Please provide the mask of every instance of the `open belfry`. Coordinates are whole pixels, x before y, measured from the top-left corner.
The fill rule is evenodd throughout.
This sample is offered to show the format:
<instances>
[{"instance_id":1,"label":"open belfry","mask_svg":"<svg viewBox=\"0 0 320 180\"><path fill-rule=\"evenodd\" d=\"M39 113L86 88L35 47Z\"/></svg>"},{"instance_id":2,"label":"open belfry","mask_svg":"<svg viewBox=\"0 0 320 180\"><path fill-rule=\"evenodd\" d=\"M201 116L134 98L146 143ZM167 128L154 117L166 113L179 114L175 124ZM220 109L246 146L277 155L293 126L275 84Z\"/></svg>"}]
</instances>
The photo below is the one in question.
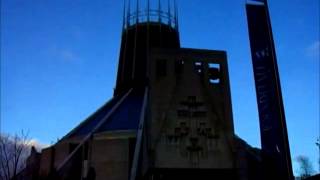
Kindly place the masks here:
<instances>
[{"instance_id":1,"label":"open belfry","mask_svg":"<svg viewBox=\"0 0 320 180\"><path fill-rule=\"evenodd\" d=\"M66 135L54 145L42 150L40 161L39 177L45 179L58 179L135 180L208 179L261 179L261 153L259 149L253 148L235 135L234 131L227 59L227 53L222 50L209 50L181 48L180 41L177 5L175 1L145 0L129 0L124 3L122 36L116 85L113 98L105 104Z\"/></svg>"}]
</instances>

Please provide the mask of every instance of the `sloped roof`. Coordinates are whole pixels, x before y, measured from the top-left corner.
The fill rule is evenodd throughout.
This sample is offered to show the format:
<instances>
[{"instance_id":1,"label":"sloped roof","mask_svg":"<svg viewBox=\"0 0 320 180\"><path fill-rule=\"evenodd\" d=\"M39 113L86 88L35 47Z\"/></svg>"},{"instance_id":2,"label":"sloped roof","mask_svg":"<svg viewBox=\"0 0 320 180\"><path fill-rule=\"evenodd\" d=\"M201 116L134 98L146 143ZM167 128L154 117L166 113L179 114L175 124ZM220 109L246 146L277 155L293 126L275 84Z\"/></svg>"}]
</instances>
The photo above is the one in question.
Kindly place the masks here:
<instances>
[{"instance_id":1,"label":"sloped roof","mask_svg":"<svg viewBox=\"0 0 320 180\"><path fill-rule=\"evenodd\" d=\"M124 100L119 107L115 109L106 121L96 132L114 131L121 130L137 130L138 128L140 115L142 107L143 102L143 98L144 92L140 90L133 90ZM82 122L75 128L66 135L63 139L79 136L87 135L104 119L111 110L120 100L124 96L118 96L114 97L105 104L90 116Z\"/></svg>"},{"instance_id":2,"label":"sloped roof","mask_svg":"<svg viewBox=\"0 0 320 180\"><path fill-rule=\"evenodd\" d=\"M132 92L116 110L104 124L99 128L97 132L111 131L120 130L137 130L138 128L141 110L142 110L143 98L144 93L141 91L137 91L137 90Z\"/></svg>"}]
</instances>

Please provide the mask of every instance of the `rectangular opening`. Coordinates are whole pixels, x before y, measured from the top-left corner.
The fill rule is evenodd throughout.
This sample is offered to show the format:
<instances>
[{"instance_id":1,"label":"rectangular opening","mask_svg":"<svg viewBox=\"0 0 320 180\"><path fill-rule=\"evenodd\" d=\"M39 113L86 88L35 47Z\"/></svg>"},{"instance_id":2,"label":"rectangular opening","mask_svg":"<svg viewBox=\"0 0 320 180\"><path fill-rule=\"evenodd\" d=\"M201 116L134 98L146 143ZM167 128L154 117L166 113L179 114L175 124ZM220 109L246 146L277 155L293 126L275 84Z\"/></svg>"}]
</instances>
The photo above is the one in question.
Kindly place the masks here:
<instances>
[{"instance_id":1,"label":"rectangular opening","mask_svg":"<svg viewBox=\"0 0 320 180\"><path fill-rule=\"evenodd\" d=\"M216 68L220 69L220 64L216 63L208 63L209 68Z\"/></svg>"},{"instance_id":2,"label":"rectangular opening","mask_svg":"<svg viewBox=\"0 0 320 180\"><path fill-rule=\"evenodd\" d=\"M208 69L209 83L214 84L219 84L220 82L221 75L220 70L221 72L220 68L220 64L216 63L208 63Z\"/></svg>"},{"instance_id":3,"label":"rectangular opening","mask_svg":"<svg viewBox=\"0 0 320 180\"><path fill-rule=\"evenodd\" d=\"M219 84L220 83L220 79L209 79L209 82L212 84Z\"/></svg>"}]
</instances>

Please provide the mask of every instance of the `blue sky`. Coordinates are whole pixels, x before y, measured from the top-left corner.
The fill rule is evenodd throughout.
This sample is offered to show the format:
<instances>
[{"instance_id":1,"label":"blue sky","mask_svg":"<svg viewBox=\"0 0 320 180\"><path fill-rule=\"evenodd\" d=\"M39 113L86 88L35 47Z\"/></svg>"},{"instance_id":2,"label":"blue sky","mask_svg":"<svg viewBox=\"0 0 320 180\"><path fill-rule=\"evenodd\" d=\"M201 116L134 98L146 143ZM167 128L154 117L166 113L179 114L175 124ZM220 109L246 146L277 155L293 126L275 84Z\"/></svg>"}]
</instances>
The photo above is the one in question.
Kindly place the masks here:
<instances>
[{"instance_id":1,"label":"blue sky","mask_svg":"<svg viewBox=\"0 0 320 180\"><path fill-rule=\"evenodd\" d=\"M28 130L31 137L45 144L50 144L60 138L112 97L113 90L115 83L117 63L119 52L123 1L105 0L53 0L49 1L37 0L1 0L1 132L14 133L22 129ZM319 30L319 0L269 0L269 5L277 54L291 150L292 159L299 155L306 155L311 159L315 170L318 169L317 159L319 155L314 142L319 135ZM181 43L182 47L227 50L228 56L235 128L236 134L254 146L260 147L260 142L258 117L245 12L244 0L233 1L217 0L202 0L201 4L194 0L180 0L179 7L179 19ZM298 167L294 166L294 172Z\"/></svg>"}]
</instances>

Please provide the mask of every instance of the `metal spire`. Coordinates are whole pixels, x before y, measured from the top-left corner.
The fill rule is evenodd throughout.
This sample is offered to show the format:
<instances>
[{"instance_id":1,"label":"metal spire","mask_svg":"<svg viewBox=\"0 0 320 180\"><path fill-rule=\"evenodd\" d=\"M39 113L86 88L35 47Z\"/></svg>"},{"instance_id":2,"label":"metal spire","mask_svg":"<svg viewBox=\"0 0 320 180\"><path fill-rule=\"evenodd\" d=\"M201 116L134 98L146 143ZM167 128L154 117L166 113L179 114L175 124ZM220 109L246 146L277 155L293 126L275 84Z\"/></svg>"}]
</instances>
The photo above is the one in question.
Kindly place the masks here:
<instances>
[{"instance_id":1,"label":"metal spire","mask_svg":"<svg viewBox=\"0 0 320 180\"><path fill-rule=\"evenodd\" d=\"M161 24L161 0L158 0L158 11L159 21Z\"/></svg>"},{"instance_id":2,"label":"metal spire","mask_svg":"<svg viewBox=\"0 0 320 180\"><path fill-rule=\"evenodd\" d=\"M169 17L168 22L169 26L171 26L171 13L170 4L170 0L168 0L168 19Z\"/></svg>"},{"instance_id":3,"label":"metal spire","mask_svg":"<svg viewBox=\"0 0 320 180\"><path fill-rule=\"evenodd\" d=\"M126 0L124 0L123 11L123 23L122 30L124 30L125 29L126 17L125 13L126 9Z\"/></svg>"},{"instance_id":4,"label":"metal spire","mask_svg":"<svg viewBox=\"0 0 320 180\"><path fill-rule=\"evenodd\" d=\"M174 9L175 13L174 11L175 15L175 27L177 31L179 30L178 15L177 3L176 0L174 0L174 7L175 11Z\"/></svg>"},{"instance_id":5,"label":"metal spire","mask_svg":"<svg viewBox=\"0 0 320 180\"><path fill-rule=\"evenodd\" d=\"M150 0L147 0L147 23L149 23L150 19Z\"/></svg>"},{"instance_id":6,"label":"metal spire","mask_svg":"<svg viewBox=\"0 0 320 180\"><path fill-rule=\"evenodd\" d=\"M137 0L136 3L136 22L138 25L139 19L139 0Z\"/></svg>"},{"instance_id":7,"label":"metal spire","mask_svg":"<svg viewBox=\"0 0 320 180\"><path fill-rule=\"evenodd\" d=\"M127 15L127 27L131 26L130 25L130 14L131 12L130 11L131 7L130 9L131 5L130 0L128 0L128 4Z\"/></svg>"}]
</instances>

